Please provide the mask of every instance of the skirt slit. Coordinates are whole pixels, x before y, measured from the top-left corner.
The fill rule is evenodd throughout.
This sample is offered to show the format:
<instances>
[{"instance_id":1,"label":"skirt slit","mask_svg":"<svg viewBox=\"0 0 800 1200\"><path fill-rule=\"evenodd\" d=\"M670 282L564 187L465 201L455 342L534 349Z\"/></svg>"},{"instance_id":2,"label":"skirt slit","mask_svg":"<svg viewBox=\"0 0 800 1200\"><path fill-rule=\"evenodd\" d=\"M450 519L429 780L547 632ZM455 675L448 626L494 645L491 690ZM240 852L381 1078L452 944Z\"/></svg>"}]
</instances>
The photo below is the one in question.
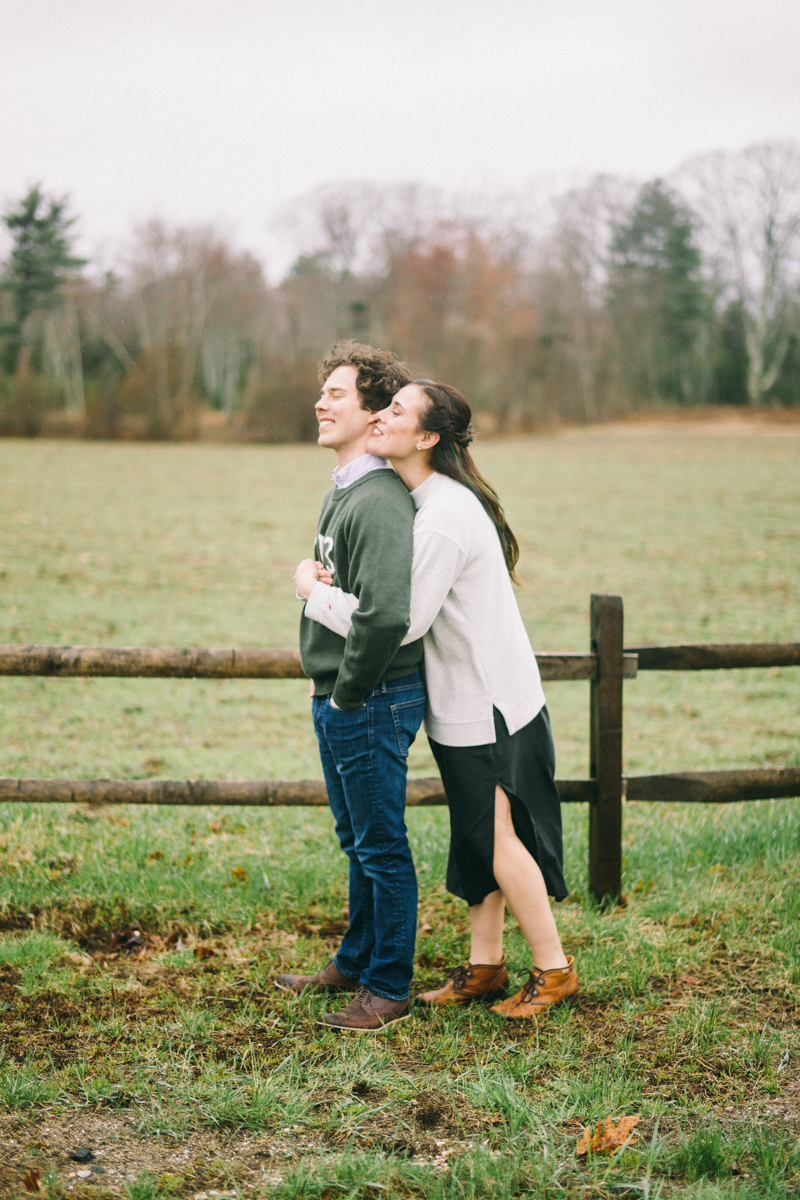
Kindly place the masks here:
<instances>
[{"instance_id":1,"label":"skirt slit","mask_svg":"<svg viewBox=\"0 0 800 1200\"><path fill-rule=\"evenodd\" d=\"M494 709L496 743L463 747L446 746L429 739L442 779L450 812L451 839L446 878L447 890L474 906L498 888L493 869L494 849L495 790L498 785L508 795L515 832L541 870L549 895L560 901L569 894L563 875L563 847L560 801L555 783L555 757L548 712L545 706L530 723L510 736L502 713Z\"/></svg>"}]
</instances>

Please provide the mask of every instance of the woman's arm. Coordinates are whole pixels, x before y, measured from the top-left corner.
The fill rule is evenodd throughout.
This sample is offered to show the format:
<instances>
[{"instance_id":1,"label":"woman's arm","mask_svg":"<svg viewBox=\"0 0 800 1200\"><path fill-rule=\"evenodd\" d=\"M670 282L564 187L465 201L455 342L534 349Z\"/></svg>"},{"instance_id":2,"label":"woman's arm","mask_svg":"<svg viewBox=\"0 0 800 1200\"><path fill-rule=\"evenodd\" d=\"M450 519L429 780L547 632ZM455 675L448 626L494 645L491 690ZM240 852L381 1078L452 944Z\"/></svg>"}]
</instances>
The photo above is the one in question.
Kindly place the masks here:
<instances>
[{"instance_id":1,"label":"woman's arm","mask_svg":"<svg viewBox=\"0 0 800 1200\"><path fill-rule=\"evenodd\" d=\"M464 564L465 556L455 542L440 532L415 531L411 578L410 626L402 644L407 644L423 636L430 628ZM358 609L358 597L333 585L316 582L306 603L305 615L346 638L350 630L353 613Z\"/></svg>"}]
</instances>

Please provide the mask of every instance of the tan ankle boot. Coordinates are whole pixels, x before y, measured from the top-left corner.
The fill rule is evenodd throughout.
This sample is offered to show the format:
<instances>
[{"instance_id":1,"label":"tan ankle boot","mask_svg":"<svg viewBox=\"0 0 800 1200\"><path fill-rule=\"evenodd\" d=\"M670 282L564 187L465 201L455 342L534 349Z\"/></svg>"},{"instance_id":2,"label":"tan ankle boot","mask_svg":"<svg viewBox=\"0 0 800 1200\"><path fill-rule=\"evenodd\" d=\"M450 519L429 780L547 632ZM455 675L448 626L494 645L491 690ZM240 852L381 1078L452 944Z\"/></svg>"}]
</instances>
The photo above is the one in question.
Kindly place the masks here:
<instances>
[{"instance_id":1,"label":"tan ankle boot","mask_svg":"<svg viewBox=\"0 0 800 1200\"><path fill-rule=\"evenodd\" d=\"M492 965L474 964L468 963L457 968L443 987L425 993L416 998L418 1002L428 1006L463 1005L474 1001L493 999L504 992L508 979L504 956L500 964Z\"/></svg>"},{"instance_id":2,"label":"tan ankle boot","mask_svg":"<svg viewBox=\"0 0 800 1200\"><path fill-rule=\"evenodd\" d=\"M529 972L529 979L520 991L511 997L493 1006L491 1011L508 1018L514 1019L535 1017L545 1008L551 1005L561 1003L572 1003L579 993L579 983L574 967L574 957L567 956L567 967L541 971L536 968Z\"/></svg>"}]
</instances>

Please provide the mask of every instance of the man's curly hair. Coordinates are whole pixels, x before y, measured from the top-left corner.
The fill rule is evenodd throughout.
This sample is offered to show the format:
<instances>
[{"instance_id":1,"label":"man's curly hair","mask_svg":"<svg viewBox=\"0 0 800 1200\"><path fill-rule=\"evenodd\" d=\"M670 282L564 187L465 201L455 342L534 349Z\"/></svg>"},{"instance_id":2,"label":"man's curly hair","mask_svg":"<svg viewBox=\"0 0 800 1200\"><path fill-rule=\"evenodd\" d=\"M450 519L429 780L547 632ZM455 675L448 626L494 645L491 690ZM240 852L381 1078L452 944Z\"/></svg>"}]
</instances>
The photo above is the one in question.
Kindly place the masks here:
<instances>
[{"instance_id":1,"label":"man's curly hair","mask_svg":"<svg viewBox=\"0 0 800 1200\"><path fill-rule=\"evenodd\" d=\"M387 407L396 393L411 381L412 377L406 365L398 360L391 351L374 348L368 345L347 340L337 342L319 364L318 373L319 381L322 385L336 368L343 365L352 366L357 372L356 385L363 408L375 412Z\"/></svg>"}]
</instances>

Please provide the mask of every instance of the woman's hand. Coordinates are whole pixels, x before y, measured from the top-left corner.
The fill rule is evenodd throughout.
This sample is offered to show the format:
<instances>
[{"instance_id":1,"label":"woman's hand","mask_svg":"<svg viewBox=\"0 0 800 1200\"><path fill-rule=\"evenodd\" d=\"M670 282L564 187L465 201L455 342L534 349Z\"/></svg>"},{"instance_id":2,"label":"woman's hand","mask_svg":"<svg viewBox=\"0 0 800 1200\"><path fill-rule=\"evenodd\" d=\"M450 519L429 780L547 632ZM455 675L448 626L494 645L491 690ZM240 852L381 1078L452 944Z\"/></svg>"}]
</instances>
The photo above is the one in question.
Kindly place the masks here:
<instances>
[{"instance_id":1,"label":"woman's hand","mask_svg":"<svg viewBox=\"0 0 800 1200\"><path fill-rule=\"evenodd\" d=\"M330 572L325 571L322 563L309 559L304 559L299 563L293 578L297 594L304 599L307 599L320 577L320 571L330 577ZM323 582L329 582L328 578Z\"/></svg>"}]
</instances>

